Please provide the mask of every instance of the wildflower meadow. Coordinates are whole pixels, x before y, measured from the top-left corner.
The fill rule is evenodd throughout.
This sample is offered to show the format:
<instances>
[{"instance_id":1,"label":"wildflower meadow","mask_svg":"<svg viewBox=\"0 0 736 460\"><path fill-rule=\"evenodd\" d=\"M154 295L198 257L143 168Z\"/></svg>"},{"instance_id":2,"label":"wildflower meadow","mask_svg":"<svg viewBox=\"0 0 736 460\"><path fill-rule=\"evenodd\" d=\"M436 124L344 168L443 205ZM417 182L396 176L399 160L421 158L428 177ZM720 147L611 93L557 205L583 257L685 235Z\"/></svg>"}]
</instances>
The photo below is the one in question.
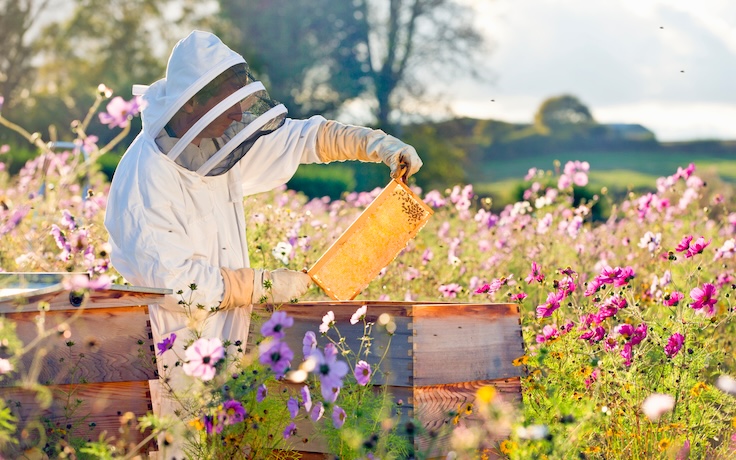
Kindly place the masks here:
<instances>
[{"instance_id":1,"label":"wildflower meadow","mask_svg":"<svg viewBox=\"0 0 736 460\"><path fill-rule=\"evenodd\" d=\"M489 197L477 196L471 184L459 184L444 190L414 190L436 212L426 226L356 300L516 303L519 309L526 352L512 363L522 371L520 400L505 401L491 385L481 387L471 405L448 415L451 450L447 458L727 459L736 457L736 329L733 296L736 292L736 198L733 187L687 163L657 180L648 192L612 198L604 188L585 200L578 191L588 185L589 163L573 161L564 164L530 165L520 199L499 209ZM251 324L255 348L211 338L171 336L157 345L156 354L174 353L192 385L180 397L186 409L179 420L159 420L150 414L130 423L159 435L175 429L184 430L191 458L265 458L277 451L288 457L301 443L300 427L310 423L338 458L420 458L424 455L404 439L412 422L371 383L379 370L368 365L365 348L346 349L339 323L328 315L303 337L304 349L291 351L283 340L294 320L276 307L271 317ZM39 152L11 176L12 148L0 145L0 272L72 272L90 275L74 279L75 288L96 289L124 282L111 264L103 220L109 183L95 162L124 138L140 108L136 100L126 102L101 85L97 101L86 119L72 122L77 137L69 148L57 148L0 115L0 123L23 135ZM283 267L298 270L311 266L381 191L347 193L341 199L311 198L285 187L244 200L252 265L272 269ZM49 458L140 458L139 446L120 447L115 441L118 432L98 441L23 432L13 408L0 401L0 451L39 452ZM28 370L20 366L23 354L40 352L19 342L12 321L0 317L0 383L25 381ZM85 132L93 116L119 134L104 147ZM366 309L358 309L350 323L364 325L361 343L369 344L372 332L387 325L366 321ZM316 286L302 300L328 300ZM501 426L507 434L502 441L489 441ZM593 210L607 208L605 216Z\"/></svg>"}]
</instances>

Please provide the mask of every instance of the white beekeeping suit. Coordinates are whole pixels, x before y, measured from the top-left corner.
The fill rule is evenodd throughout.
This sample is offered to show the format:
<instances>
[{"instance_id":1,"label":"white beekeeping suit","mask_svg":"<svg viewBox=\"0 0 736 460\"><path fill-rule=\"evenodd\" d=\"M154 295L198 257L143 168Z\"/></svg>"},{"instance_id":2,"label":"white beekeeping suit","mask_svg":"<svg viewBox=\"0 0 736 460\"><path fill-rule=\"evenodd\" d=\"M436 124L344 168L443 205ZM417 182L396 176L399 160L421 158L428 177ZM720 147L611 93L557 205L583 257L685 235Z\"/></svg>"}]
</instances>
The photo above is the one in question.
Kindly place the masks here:
<instances>
[{"instance_id":1,"label":"white beekeeping suit","mask_svg":"<svg viewBox=\"0 0 736 460\"><path fill-rule=\"evenodd\" d=\"M273 271L249 268L243 196L267 191L286 183L300 164L348 160L382 161L391 167L391 174L407 176L417 171L422 163L412 147L381 131L342 124L317 116L304 120L286 119L286 108L271 101L261 83L252 79L244 58L227 47L215 35L196 30L176 44L167 63L166 77L143 89L142 130L121 159L112 180L105 220L110 237L112 265L133 285L173 289L175 293L162 304L149 306L153 334L156 344L174 333L178 336L174 350L183 358L182 346L191 336L190 329L198 329L203 337L246 342L252 303L265 300L279 304L302 295L308 287L309 276L300 272L282 269ZM168 352L158 359L159 374L169 374L172 387L184 389L187 381L179 366L174 368L175 354ZM195 317L188 316L179 302L182 298L207 307L203 310L192 308ZM161 400L162 413L171 414L175 407ZM178 445L165 458L183 458ZM218 86L209 97L202 96L215 82ZM270 291L263 288L263 279L273 280ZM220 308L204 320L209 308Z\"/></svg>"}]
</instances>

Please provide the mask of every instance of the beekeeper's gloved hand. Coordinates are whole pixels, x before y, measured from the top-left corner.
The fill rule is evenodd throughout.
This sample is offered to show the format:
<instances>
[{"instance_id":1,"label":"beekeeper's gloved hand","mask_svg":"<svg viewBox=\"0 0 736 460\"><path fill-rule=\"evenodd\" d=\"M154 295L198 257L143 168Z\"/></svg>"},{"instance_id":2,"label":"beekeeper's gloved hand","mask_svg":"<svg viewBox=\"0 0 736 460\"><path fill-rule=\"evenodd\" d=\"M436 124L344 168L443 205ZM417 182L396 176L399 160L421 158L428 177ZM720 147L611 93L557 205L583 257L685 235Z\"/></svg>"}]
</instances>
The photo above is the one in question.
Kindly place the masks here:
<instances>
[{"instance_id":1,"label":"beekeeper's gloved hand","mask_svg":"<svg viewBox=\"0 0 736 460\"><path fill-rule=\"evenodd\" d=\"M303 295L308 289L311 282L310 276L302 272L284 269L279 269L272 271L259 269L243 268L235 270L220 268L225 286L223 298L219 308L225 310L257 303L286 303Z\"/></svg>"},{"instance_id":2,"label":"beekeeper's gloved hand","mask_svg":"<svg viewBox=\"0 0 736 460\"><path fill-rule=\"evenodd\" d=\"M382 131L363 127L342 124L335 121L327 121L320 126L317 134L316 149L320 160L325 163L334 161L357 160L369 162L377 162L382 161L390 167L391 178L406 180L420 169L423 164L416 151L413 147Z\"/></svg>"}]
</instances>

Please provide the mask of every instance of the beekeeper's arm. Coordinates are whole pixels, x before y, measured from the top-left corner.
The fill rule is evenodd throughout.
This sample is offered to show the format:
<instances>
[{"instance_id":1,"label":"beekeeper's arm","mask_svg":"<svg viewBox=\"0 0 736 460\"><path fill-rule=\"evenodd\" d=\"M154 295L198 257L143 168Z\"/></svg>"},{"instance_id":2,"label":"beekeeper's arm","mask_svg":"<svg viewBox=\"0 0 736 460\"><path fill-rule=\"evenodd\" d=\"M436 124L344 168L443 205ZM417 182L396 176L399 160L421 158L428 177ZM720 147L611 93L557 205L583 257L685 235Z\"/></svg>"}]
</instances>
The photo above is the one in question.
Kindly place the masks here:
<instances>
[{"instance_id":1,"label":"beekeeper's arm","mask_svg":"<svg viewBox=\"0 0 736 460\"><path fill-rule=\"evenodd\" d=\"M276 303L287 302L304 294L308 288L310 277L304 273L282 269L271 271L250 268L230 269L211 264L205 256L194 251L191 237L185 227L185 220L170 205L161 204L146 208L127 209L114 217L107 213L106 224L110 233L110 242L113 247L112 258L113 265L129 282L144 286L173 288L174 292L181 291L179 295L167 296L162 305L167 310L185 312L180 300L190 301L192 306L200 304L207 306L203 313L219 304L219 309L230 309L261 302ZM190 284L196 284L196 289L191 289Z\"/></svg>"},{"instance_id":2,"label":"beekeeper's arm","mask_svg":"<svg viewBox=\"0 0 736 460\"><path fill-rule=\"evenodd\" d=\"M402 178L405 180L421 168L422 162L417 153L413 147L382 131L368 128L344 124L330 120L321 124L317 132L316 147L316 152L321 161L325 163L334 161L357 160L369 162L383 162L390 167L392 177L396 179Z\"/></svg>"}]
</instances>

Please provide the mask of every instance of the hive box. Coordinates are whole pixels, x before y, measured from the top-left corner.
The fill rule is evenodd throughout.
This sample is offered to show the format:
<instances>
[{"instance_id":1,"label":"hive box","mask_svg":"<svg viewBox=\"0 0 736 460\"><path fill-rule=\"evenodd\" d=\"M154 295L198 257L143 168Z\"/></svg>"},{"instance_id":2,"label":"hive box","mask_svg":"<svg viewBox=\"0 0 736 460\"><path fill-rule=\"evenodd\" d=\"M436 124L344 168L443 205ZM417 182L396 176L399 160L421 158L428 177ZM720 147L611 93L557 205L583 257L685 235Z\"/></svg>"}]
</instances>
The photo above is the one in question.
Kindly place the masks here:
<instances>
[{"instance_id":1,"label":"hive box","mask_svg":"<svg viewBox=\"0 0 736 460\"><path fill-rule=\"evenodd\" d=\"M86 439L97 439L104 430L111 436L119 436L121 415L131 411L137 418L152 410L148 379L156 379L153 343L147 305L160 302L171 290L114 285L105 290L93 291L83 297L65 288L61 282L62 274L44 273L40 274L3 274L0 287L0 314L15 324L17 337L26 345L36 342L34 348L24 355L11 378L0 381L0 391L6 403L20 419L19 427L24 427L26 421L44 418L50 423L50 428L67 432ZM29 386L37 382L43 384L52 397L49 406L38 399L39 393ZM147 436L133 429L127 441L139 443ZM3 452L6 458L15 458L15 452ZM17 276L11 286L7 279L12 276Z\"/></svg>"},{"instance_id":2,"label":"hive box","mask_svg":"<svg viewBox=\"0 0 736 460\"><path fill-rule=\"evenodd\" d=\"M391 337L383 327L374 326L372 358L367 359L374 368L383 353L387 352L376 384L387 384L395 400L402 399L408 415L414 417L429 431L436 433L438 437L431 440L426 434L415 437L414 442L419 452L430 452L431 456L445 455L449 450L449 431L444 429L451 423L451 412L474 401L476 390L485 385L493 385L502 397L512 402L521 400L520 380L521 370L511 362L524 354L518 306L514 304L425 303L364 301L344 301L286 304L278 308L294 318L294 326L286 331L286 341L295 354L294 362L301 358L302 340L305 332L314 330L321 347L327 343L325 338L320 336L318 329L324 315L332 311L341 336L345 337L351 349L357 352L363 331L363 324L350 325L350 318L360 306L367 305L367 321L376 322L383 313L388 314L396 330ZM326 452L325 446L317 439L310 439L307 445L299 444L298 449L307 452ZM253 310L264 318L270 317L274 306L258 305ZM251 331L250 343L258 337L257 331Z\"/></svg>"}]
</instances>

